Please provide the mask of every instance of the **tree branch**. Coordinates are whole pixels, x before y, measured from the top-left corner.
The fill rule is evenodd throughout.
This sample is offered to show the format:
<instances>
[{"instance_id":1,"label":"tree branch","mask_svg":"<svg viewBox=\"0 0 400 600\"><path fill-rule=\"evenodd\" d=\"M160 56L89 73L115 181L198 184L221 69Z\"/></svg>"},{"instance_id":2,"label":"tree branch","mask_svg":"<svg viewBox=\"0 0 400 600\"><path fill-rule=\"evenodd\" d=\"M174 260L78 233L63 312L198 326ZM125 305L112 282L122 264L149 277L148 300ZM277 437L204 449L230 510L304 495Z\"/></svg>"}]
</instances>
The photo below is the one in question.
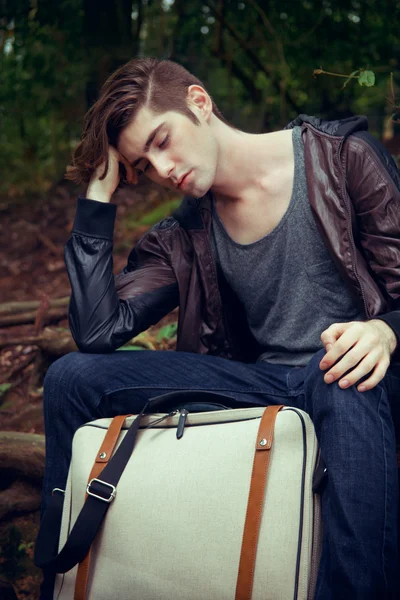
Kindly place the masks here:
<instances>
[{"instance_id":1,"label":"tree branch","mask_svg":"<svg viewBox=\"0 0 400 600\"><path fill-rule=\"evenodd\" d=\"M228 58L225 53L225 47L222 32L225 21L224 16L224 4L223 0L219 0L218 7L218 15L216 33L215 45L212 50L212 54L228 67L233 75L238 79L249 92L253 101L257 103L261 101L262 96L261 91L255 86L254 81L239 65L239 64L230 57Z\"/></svg>"},{"instance_id":2,"label":"tree branch","mask_svg":"<svg viewBox=\"0 0 400 600\"><path fill-rule=\"evenodd\" d=\"M23 313L19 313L14 315L0 316L0 327L8 327L21 324L35 323L37 315L37 311L33 311L31 312ZM67 316L67 308L61 307L50 309L43 315L42 324L46 324L58 321Z\"/></svg>"}]
</instances>

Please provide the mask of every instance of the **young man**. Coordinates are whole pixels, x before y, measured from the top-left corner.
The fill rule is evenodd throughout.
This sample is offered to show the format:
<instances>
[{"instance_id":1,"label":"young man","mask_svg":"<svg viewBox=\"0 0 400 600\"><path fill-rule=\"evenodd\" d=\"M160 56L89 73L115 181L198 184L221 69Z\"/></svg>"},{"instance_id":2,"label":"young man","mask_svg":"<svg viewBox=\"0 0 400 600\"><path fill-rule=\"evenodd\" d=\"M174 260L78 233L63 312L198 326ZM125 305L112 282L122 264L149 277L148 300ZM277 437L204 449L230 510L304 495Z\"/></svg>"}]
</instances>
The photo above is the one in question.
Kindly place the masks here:
<instances>
[{"instance_id":1,"label":"young man","mask_svg":"<svg viewBox=\"0 0 400 600\"><path fill-rule=\"evenodd\" d=\"M70 326L79 350L53 363L46 376L44 402L47 450L44 502L54 487L64 488L74 432L82 423L101 417L138 412L146 400L169 390L218 390L232 397L232 405L264 405L280 403L305 409L312 417L329 476L322 497L324 540L316 593L317 599L382 599L394 594L397 565L397 476L394 434L389 399L400 386L394 365L400 329L400 181L393 161L367 132L364 117L330 122L302 115L285 130L261 135L247 134L226 124L201 82L175 63L140 58L125 65L106 82L98 102L90 109L69 176L79 182L89 181L86 198L79 198L74 230L66 248L66 261L72 287ZM123 272L114 281L112 255L115 206L109 202L119 182L121 164L130 183L143 171L151 179L187 195L178 211L148 231L133 249ZM111 352L154 323L178 305L179 309L177 352Z\"/></svg>"}]
</instances>

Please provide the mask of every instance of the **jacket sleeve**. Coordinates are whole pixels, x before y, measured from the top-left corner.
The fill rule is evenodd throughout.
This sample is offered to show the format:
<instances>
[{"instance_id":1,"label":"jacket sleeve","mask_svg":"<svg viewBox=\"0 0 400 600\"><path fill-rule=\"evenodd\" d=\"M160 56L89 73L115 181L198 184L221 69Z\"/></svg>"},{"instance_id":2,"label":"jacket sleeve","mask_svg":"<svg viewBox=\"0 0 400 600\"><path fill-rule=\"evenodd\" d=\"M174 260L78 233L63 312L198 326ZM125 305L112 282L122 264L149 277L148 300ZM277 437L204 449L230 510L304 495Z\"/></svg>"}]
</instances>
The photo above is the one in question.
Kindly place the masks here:
<instances>
[{"instance_id":1,"label":"jacket sleeve","mask_svg":"<svg viewBox=\"0 0 400 600\"><path fill-rule=\"evenodd\" d=\"M392 310L376 317L386 322L394 331L398 340L398 352L400 344L400 175L392 158L381 143L371 135L365 133L353 135L347 140L347 187L355 210L359 242L369 266L378 282L385 292Z\"/></svg>"},{"instance_id":2,"label":"jacket sleeve","mask_svg":"<svg viewBox=\"0 0 400 600\"><path fill-rule=\"evenodd\" d=\"M69 322L73 337L80 351L100 353L113 351L156 322L176 307L178 303L178 285L169 261L166 243L173 221L168 219L155 226L141 238L130 254L127 266L116 278L113 273L113 235L116 206L82 198L79 198L73 230L65 248L65 259L72 290L69 311ZM163 232L163 242L159 231Z\"/></svg>"}]
</instances>

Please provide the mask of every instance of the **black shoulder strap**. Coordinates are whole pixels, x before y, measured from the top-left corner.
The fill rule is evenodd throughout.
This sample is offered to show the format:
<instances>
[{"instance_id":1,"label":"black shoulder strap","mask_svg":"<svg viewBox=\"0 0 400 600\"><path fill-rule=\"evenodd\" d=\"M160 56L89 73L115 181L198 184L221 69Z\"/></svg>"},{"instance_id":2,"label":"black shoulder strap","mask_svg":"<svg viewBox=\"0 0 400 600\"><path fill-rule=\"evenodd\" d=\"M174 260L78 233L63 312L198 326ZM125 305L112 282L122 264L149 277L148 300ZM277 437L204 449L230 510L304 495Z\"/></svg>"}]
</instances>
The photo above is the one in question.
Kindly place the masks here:
<instances>
[{"instance_id":1,"label":"black shoulder strap","mask_svg":"<svg viewBox=\"0 0 400 600\"><path fill-rule=\"evenodd\" d=\"M38 567L48 569L60 573L66 573L85 558L113 499L115 494L115 489L133 451L142 416L150 407L152 412L161 405L166 403L170 403L174 400L189 399L211 403L224 401L231 402L232 398L225 395L211 392L191 391L183 391L165 394L156 397L147 402L128 430L123 440L113 456L101 473L101 479L96 480L91 483L88 496L62 550L58 553L59 534L61 525L64 497L59 492L53 495L42 521L36 542L34 561Z\"/></svg>"},{"instance_id":2,"label":"black shoulder strap","mask_svg":"<svg viewBox=\"0 0 400 600\"><path fill-rule=\"evenodd\" d=\"M134 447L141 418L146 407L142 411L136 418L129 429L125 437L112 458L101 473L101 480L94 481L91 486L90 492L74 525L66 543L58 555L57 548L62 516L63 498L60 494L54 494L43 518L36 543L34 560L36 565L41 568L47 568L60 573L67 572L84 559L93 541L111 503L114 498L115 488L129 459Z\"/></svg>"}]
</instances>

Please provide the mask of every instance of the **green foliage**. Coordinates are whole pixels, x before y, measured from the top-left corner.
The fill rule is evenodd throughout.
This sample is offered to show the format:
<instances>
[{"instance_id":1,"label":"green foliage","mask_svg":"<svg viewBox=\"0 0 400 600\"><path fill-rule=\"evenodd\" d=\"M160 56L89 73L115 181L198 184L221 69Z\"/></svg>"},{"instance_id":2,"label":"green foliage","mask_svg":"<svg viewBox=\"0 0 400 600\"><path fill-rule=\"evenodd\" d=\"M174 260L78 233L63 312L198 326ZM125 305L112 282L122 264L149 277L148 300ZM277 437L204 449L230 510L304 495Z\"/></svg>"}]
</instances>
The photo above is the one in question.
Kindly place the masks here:
<instances>
[{"instance_id":1,"label":"green foliage","mask_svg":"<svg viewBox=\"0 0 400 600\"><path fill-rule=\"evenodd\" d=\"M178 325L176 324L178 323L172 323L165 326L160 329L157 335L157 341L160 342L164 340L165 339L169 341L170 341L176 338Z\"/></svg>"},{"instance_id":2,"label":"green foliage","mask_svg":"<svg viewBox=\"0 0 400 600\"><path fill-rule=\"evenodd\" d=\"M3 30L3 44L0 43L0 164L5 175L0 180L0 193L6 193L10 196L39 192L49 187L54 180L61 177L73 146L80 133L80 124L77 120L82 114L82 99L85 65L79 58L80 51L75 36L79 19L79 0L65 0L59 3L61 13L76 15L75 19L65 18L62 25L56 22L49 23L39 20L37 9L25 14L17 10L16 15Z\"/></svg>"},{"instance_id":3,"label":"green foliage","mask_svg":"<svg viewBox=\"0 0 400 600\"><path fill-rule=\"evenodd\" d=\"M139 334L133 338L124 346L119 349L122 350L141 350L145 349L150 350L154 350L156 349L152 341L151 336L148 331L144 331Z\"/></svg>"},{"instance_id":4,"label":"green foliage","mask_svg":"<svg viewBox=\"0 0 400 600\"><path fill-rule=\"evenodd\" d=\"M4 384L0 384L0 399L12 386L12 384L10 383L2 383Z\"/></svg>"},{"instance_id":5,"label":"green foliage","mask_svg":"<svg viewBox=\"0 0 400 600\"><path fill-rule=\"evenodd\" d=\"M26 572L26 567L24 563L24 559L27 558L27 551L28 545L24 544L22 540L22 536L20 530L15 526L11 526L0 542L1 554L0 569L0 575L13 582Z\"/></svg>"},{"instance_id":6,"label":"green foliage","mask_svg":"<svg viewBox=\"0 0 400 600\"><path fill-rule=\"evenodd\" d=\"M375 85L375 76L374 72L369 70L364 70L366 71L362 71L358 79L358 83L362 86L371 87Z\"/></svg>"},{"instance_id":7,"label":"green foliage","mask_svg":"<svg viewBox=\"0 0 400 600\"><path fill-rule=\"evenodd\" d=\"M400 38L398 34L400 3L389 0L356 2L324 0L271 0L267 3L256 0L139 0L89 3L82 0L5 0L0 23L0 195L15 197L32 192L41 192L62 176L70 154L79 139L83 115L98 95L100 85L115 68L132 57L148 55L177 60L202 80L226 118L247 132L279 129L300 112L331 118L346 114L364 112L374 115L385 115L389 72L393 70L396 83ZM315 64L322 64L335 73L351 73L343 85L338 85L335 77L311 78ZM349 84L351 78L358 78L359 86ZM358 65L371 65L363 69Z\"/></svg>"},{"instance_id":8,"label":"green foliage","mask_svg":"<svg viewBox=\"0 0 400 600\"><path fill-rule=\"evenodd\" d=\"M172 214L173 211L179 206L182 201L182 197L178 197L162 203L152 210L139 217L131 216L126 219L125 222L127 229L134 230L140 227L150 227Z\"/></svg>"},{"instance_id":9,"label":"green foliage","mask_svg":"<svg viewBox=\"0 0 400 600\"><path fill-rule=\"evenodd\" d=\"M119 348L116 350L123 351L121 350L128 351L137 351L145 349L141 346L137 345L127 345Z\"/></svg>"}]
</instances>

